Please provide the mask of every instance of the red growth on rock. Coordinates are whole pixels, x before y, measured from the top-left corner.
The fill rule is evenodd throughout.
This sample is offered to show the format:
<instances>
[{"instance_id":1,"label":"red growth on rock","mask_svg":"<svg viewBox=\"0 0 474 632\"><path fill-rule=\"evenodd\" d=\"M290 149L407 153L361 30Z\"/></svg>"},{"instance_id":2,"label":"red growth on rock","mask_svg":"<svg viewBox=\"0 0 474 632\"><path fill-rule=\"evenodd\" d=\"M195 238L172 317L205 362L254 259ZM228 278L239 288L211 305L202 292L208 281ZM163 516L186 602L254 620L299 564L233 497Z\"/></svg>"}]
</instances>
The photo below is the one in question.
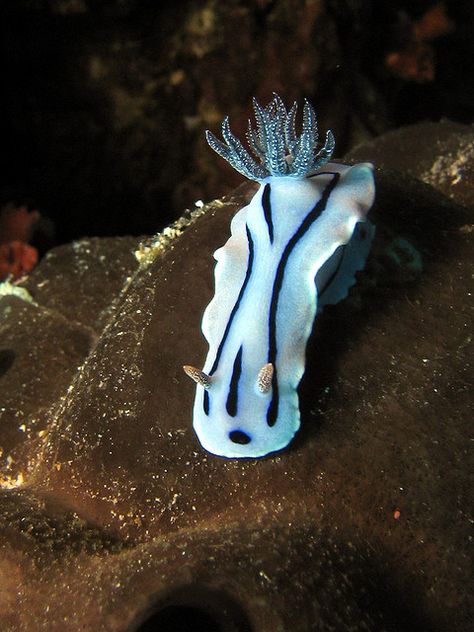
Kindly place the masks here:
<instances>
[{"instance_id":1,"label":"red growth on rock","mask_svg":"<svg viewBox=\"0 0 474 632\"><path fill-rule=\"evenodd\" d=\"M9 277L18 278L32 270L38 261L38 253L36 248L28 245L34 226L40 217L40 213L36 210L29 211L26 205L17 205L13 203L8 203L0 209L0 281Z\"/></svg>"},{"instance_id":2,"label":"red growth on rock","mask_svg":"<svg viewBox=\"0 0 474 632\"><path fill-rule=\"evenodd\" d=\"M433 82L435 75L435 62L433 49L429 42L452 31L453 25L446 13L446 8L444 2L438 2L428 10L417 22L405 15L400 17L405 19L408 36L399 49L387 53L385 59L385 65L393 74L404 80L420 83Z\"/></svg>"},{"instance_id":3,"label":"red growth on rock","mask_svg":"<svg viewBox=\"0 0 474 632\"><path fill-rule=\"evenodd\" d=\"M31 271L37 263L38 259L38 254L37 249L20 241L14 241L3 244L0 244L0 280L3 280L11 276L15 279Z\"/></svg>"}]
</instances>

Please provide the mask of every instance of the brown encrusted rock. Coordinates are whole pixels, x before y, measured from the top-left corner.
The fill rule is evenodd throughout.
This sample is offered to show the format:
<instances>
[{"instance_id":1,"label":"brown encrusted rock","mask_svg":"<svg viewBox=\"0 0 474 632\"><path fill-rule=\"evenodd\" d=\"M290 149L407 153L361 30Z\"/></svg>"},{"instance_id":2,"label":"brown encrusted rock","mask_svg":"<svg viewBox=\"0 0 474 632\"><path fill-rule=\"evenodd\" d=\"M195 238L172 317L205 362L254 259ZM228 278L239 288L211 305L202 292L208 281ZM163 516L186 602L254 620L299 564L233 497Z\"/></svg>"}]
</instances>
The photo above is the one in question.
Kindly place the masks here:
<instances>
[{"instance_id":1,"label":"brown encrusted rock","mask_svg":"<svg viewBox=\"0 0 474 632\"><path fill-rule=\"evenodd\" d=\"M449 121L443 121L439 123L429 122L419 123L389 132L374 141L365 143L349 153L348 158L354 161L372 159L379 168L391 169L408 174L432 186L457 203L474 208L474 127Z\"/></svg>"},{"instance_id":2,"label":"brown encrusted rock","mask_svg":"<svg viewBox=\"0 0 474 632\"><path fill-rule=\"evenodd\" d=\"M140 239L132 237L123 238L90 238L55 248L46 255L40 267L35 270L23 284L24 289L31 291L34 300L46 308L61 315L71 323L88 331L97 337L113 315L114 309L122 291L138 266L138 262L132 251L139 247Z\"/></svg>"},{"instance_id":3,"label":"brown encrusted rock","mask_svg":"<svg viewBox=\"0 0 474 632\"><path fill-rule=\"evenodd\" d=\"M469 432L468 303L473 234L464 228L472 221L469 212L430 186L391 170L377 172L377 201L372 216L377 225L376 244L368 266L348 299L319 316L308 350L307 370L300 388L302 428L289 449L260 460L227 460L203 452L191 428L194 387L180 367L187 362L201 367L206 351L199 320L213 292L213 251L227 239L231 217L253 193L254 185L244 185L230 200L213 203L138 249L136 242L95 242L95 253L104 264L86 297L90 302L77 327L68 309L78 295L74 282L80 267L77 245L63 252L62 266L28 281L28 292L41 307L31 321L24 316L16 340L42 346L42 363L37 372L47 374L48 395L42 403L42 435L27 436L36 412L30 400L21 449L23 457L0 497L1 558L0 621L4 630L91 630L107 631L168 629L189 611L207 630L238 631L336 630L465 632L469 631L469 465L465 442ZM9 389L22 407L21 385L32 373L12 373ZM29 312L23 297L6 295L0 308ZM0 445L5 438L14 463L16 453L9 423L0 428ZM2 386L16 367L11 355L4 356ZM64 296L40 294L46 280ZM58 319L68 324L61 337L54 328ZM61 352L63 365L54 361Z\"/></svg>"},{"instance_id":4,"label":"brown encrusted rock","mask_svg":"<svg viewBox=\"0 0 474 632\"><path fill-rule=\"evenodd\" d=\"M55 249L46 256L40 267L36 269L20 288L6 284L2 285L0 308L0 377L1 381L0 436L0 479L4 488L23 486L25 473L35 468L36 461L42 459L41 447L62 397L70 386L79 368L93 348L107 322L111 319L121 292L138 264L130 249L139 245L138 238L117 238L113 239L88 239Z\"/></svg>"}]
</instances>

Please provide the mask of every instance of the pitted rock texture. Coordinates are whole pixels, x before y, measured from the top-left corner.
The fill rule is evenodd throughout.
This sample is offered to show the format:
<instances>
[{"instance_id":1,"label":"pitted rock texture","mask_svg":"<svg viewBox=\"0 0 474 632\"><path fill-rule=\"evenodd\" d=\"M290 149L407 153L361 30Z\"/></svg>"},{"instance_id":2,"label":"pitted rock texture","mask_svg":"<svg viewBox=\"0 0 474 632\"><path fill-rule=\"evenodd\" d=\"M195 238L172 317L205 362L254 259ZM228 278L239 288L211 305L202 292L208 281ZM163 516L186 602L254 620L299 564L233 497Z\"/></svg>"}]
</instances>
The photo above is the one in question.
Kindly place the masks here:
<instances>
[{"instance_id":1,"label":"pitted rock texture","mask_svg":"<svg viewBox=\"0 0 474 632\"><path fill-rule=\"evenodd\" d=\"M386 133L378 139L365 143L351 151L348 156L353 162L370 158L380 169L391 169L408 174L432 186L457 203L469 207L474 208L474 127L445 120L440 123L428 122L420 123Z\"/></svg>"},{"instance_id":2,"label":"pitted rock texture","mask_svg":"<svg viewBox=\"0 0 474 632\"><path fill-rule=\"evenodd\" d=\"M469 489L469 347L472 313L469 308L472 210L413 178L387 169L377 171L377 201L371 215L377 226L376 243L368 265L346 301L328 309L318 318L308 349L307 369L300 388L302 428L288 450L257 460L227 460L203 452L191 428L194 385L182 372L182 364L201 366L207 349L199 328L202 313L213 292L213 251L227 239L231 216L252 196L254 185L245 185L229 199L212 205L166 246L137 264L138 240L86 241L52 253L26 283L33 303L11 296L2 297L2 408L25 413L1 418L0 437L5 483L0 499L0 619L2 630L97 630L106 632L169 630L172 617L198 613L219 631L379 631L467 632L470 628ZM33 398L22 385L37 389Z\"/></svg>"}]
</instances>

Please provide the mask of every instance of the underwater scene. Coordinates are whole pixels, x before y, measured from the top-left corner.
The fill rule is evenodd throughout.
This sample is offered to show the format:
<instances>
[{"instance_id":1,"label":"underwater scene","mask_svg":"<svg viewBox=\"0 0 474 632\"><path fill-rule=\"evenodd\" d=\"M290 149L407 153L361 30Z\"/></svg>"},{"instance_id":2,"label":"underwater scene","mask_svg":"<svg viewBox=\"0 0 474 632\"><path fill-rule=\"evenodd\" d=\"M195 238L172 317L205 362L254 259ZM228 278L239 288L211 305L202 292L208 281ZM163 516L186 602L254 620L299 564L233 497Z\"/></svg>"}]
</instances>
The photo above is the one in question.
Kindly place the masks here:
<instances>
[{"instance_id":1,"label":"underwater scene","mask_svg":"<svg viewBox=\"0 0 474 632\"><path fill-rule=\"evenodd\" d=\"M474 4L468 0L228 0L162 0L1 0L0 9L3 60L2 137L5 157L0 186L0 631L9 632L470 632L473 628L473 437L474 73Z\"/></svg>"}]
</instances>

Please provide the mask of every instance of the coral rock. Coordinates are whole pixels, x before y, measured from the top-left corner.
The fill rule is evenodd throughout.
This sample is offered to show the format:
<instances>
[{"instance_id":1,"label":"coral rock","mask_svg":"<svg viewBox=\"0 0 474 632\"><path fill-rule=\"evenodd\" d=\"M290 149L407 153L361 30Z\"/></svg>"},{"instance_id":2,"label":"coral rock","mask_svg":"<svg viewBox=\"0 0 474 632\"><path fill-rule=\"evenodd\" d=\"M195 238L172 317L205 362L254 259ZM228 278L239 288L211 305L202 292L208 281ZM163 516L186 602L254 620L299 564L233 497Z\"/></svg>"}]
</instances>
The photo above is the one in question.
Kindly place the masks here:
<instances>
[{"instance_id":1,"label":"coral rock","mask_svg":"<svg viewBox=\"0 0 474 632\"><path fill-rule=\"evenodd\" d=\"M1 427L3 489L0 498L0 622L3 630L96 631L185 630L186 616L194 617L194 629L265 632L324 630L469 631L468 474L466 443L470 425L468 381L468 296L472 233L464 229L473 214L433 187L387 167L377 173L376 246L367 269L345 302L326 310L309 345L307 370L300 388L302 430L288 450L259 460L227 460L203 452L191 428L194 386L181 369L184 363L200 366L207 350L198 325L213 288L213 251L226 240L232 215L248 200L254 186L246 184L225 202L216 202L139 249L137 239L88 240L54 250L27 281L28 297L6 293L0 301ZM383 161L389 140L382 138L367 149L364 158Z\"/></svg>"}]
</instances>

